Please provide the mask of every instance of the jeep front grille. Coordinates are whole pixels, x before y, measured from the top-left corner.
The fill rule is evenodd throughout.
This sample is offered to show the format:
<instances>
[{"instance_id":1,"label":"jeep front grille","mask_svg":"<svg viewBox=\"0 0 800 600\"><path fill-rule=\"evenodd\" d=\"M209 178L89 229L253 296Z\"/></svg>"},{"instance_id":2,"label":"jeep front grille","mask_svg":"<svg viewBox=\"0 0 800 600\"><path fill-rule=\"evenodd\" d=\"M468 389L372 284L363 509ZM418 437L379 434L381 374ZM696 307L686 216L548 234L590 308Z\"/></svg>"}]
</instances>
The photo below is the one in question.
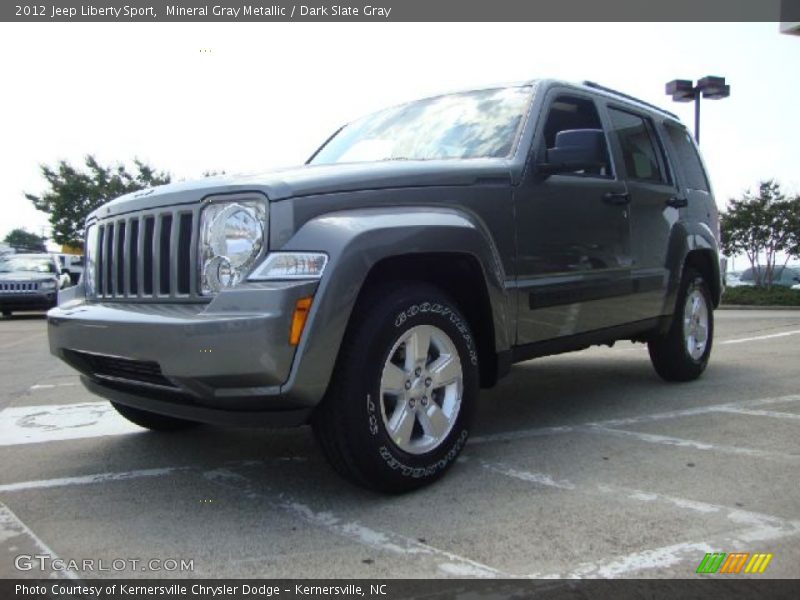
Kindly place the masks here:
<instances>
[{"instance_id":1,"label":"jeep front grille","mask_svg":"<svg viewBox=\"0 0 800 600\"><path fill-rule=\"evenodd\" d=\"M26 293L38 291L39 286L39 282L0 282L0 292L11 293Z\"/></svg>"},{"instance_id":2,"label":"jeep front grille","mask_svg":"<svg viewBox=\"0 0 800 600\"><path fill-rule=\"evenodd\" d=\"M196 264L197 207L177 207L170 209L158 209L99 221L95 248L90 249L95 257L94 266L96 275L95 297L105 300L158 299L182 299L198 297L198 289Z\"/></svg>"}]
</instances>

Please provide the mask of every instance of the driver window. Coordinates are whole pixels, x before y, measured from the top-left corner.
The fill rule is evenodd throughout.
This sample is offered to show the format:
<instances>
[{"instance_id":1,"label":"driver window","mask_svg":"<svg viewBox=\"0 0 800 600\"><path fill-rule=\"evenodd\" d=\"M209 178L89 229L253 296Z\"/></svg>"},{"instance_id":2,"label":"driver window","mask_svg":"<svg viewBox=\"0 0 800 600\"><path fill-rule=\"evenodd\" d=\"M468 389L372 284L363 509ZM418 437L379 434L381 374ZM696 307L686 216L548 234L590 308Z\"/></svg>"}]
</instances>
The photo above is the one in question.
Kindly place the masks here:
<instances>
[{"instance_id":1,"label":"driver window","mask_svg":"<svg viewBox=\"0 0 800 600\"><path fill-rule=\"evenodd\" d=\"M546 149L554 148L556 136L561 131L581 129L589 129L604 130L598 112L593 101L585 98L564 95L556 98L550 106L544 128L543 139ZM595 169L574 171L575 174L608 177L612 177L613 173L606 148L606 162L602 167Z\"/></svg>"}]
</instances>

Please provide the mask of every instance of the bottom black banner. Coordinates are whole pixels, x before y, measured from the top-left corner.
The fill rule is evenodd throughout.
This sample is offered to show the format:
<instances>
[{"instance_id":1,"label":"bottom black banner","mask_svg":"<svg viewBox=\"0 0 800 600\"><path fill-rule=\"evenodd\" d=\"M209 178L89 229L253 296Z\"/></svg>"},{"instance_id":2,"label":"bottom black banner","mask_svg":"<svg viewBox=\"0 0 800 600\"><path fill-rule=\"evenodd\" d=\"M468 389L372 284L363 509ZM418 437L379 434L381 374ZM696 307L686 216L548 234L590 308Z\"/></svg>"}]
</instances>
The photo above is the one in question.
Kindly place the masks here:
<instances>
[{"instance_id":1,"label":"bottom black banner","mask_svg":"<svg viewBox=\"0 0 800 600\"><path fill-rule=\"evenodd\" d=\"M281 598L294 600L299 598L319 600L332 598L345 600L417 598L427 600L442 599L512 599L575 600L591 598L640 599L678 598L682 600L737 599L800 599L800 580L733 579L720 577L711 579L675 580L458 580L335 580L120 580L106 579L84 580L0 580L0 599L55 600L101 599L106 600L159 599L192 600L209 598L215 600L262 599Z\"/></svg>"}]
</instances>

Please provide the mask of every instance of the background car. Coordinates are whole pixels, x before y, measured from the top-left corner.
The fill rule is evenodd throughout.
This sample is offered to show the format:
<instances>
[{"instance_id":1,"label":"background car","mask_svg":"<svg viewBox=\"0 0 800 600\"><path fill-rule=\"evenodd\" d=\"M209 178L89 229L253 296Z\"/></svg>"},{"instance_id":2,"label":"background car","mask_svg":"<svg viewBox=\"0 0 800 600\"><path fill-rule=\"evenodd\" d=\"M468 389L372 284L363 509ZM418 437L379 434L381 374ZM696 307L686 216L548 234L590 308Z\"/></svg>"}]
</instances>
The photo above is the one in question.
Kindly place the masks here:
<instances>
[{"instance_id":1,"label":"background car","mask_svg":"<svg viewBox=\"0 0 800 600\"><path fill-rule=\"evenodd\" d=\"M741 281L741 277L742 273L739 271L732 271L725 274L725 283L726 287L739 287L747 284Z\"/></svg>"},{"instance_id":2,"label":"background car","mask_svg":"<svg viewBox=\"0 0 800 600\"><path fill-rule=\"evenodd\" d=\"M773 275L772 284L784 287L792 287L796 284L800 283L800 267L776 267ZM739 285L747 285L751 286L755 284L754 270L748 267L741 275Z\"/></svg>"},{"instance_id":3,"label":"background car","mask_svg":"<svg viewBox=\"0 0 800 600\"><path fill-rule=\"evenodd\" d=\"M10 316L13 311L48 310L58 304L58 292L64 282L64 277L68 277L61 269L58 260L51 254L8 254L0 257L0 306L3 316Z\"/></svg>"}]
</instances>

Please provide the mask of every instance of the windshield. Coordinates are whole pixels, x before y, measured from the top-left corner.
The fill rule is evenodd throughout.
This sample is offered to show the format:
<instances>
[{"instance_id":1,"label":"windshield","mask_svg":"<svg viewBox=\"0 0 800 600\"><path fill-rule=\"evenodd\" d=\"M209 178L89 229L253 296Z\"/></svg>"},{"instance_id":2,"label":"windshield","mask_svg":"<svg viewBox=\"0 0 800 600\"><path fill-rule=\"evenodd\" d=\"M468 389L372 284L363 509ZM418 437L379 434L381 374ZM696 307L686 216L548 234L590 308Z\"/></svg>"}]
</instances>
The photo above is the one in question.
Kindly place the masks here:
<instances>
[{"instance_id":1,"label":"windshield","mask_svg":"<svg viewBox=\"0 0 800 600\"><path fill-rule=\"evenodd\" d=\"M45 257L13 256L0 259L0 272L11 272L18 271L48 273L55 273L56 269L52 259Z\"/></svg>"},{"instance_id":2,"label":"windshield","mask_svg":"<svg viewBox=\"0 0 800 600\"><path fill-rule=\"evenodd\" d=\"M506 157L511 154L531 96L531 86L521 86L475 91L446 95L413 102L384 110L344 126L312 159L309 164L324 164L389 160L410 160L492 158Z\"/></svg>"}]
</instances>

